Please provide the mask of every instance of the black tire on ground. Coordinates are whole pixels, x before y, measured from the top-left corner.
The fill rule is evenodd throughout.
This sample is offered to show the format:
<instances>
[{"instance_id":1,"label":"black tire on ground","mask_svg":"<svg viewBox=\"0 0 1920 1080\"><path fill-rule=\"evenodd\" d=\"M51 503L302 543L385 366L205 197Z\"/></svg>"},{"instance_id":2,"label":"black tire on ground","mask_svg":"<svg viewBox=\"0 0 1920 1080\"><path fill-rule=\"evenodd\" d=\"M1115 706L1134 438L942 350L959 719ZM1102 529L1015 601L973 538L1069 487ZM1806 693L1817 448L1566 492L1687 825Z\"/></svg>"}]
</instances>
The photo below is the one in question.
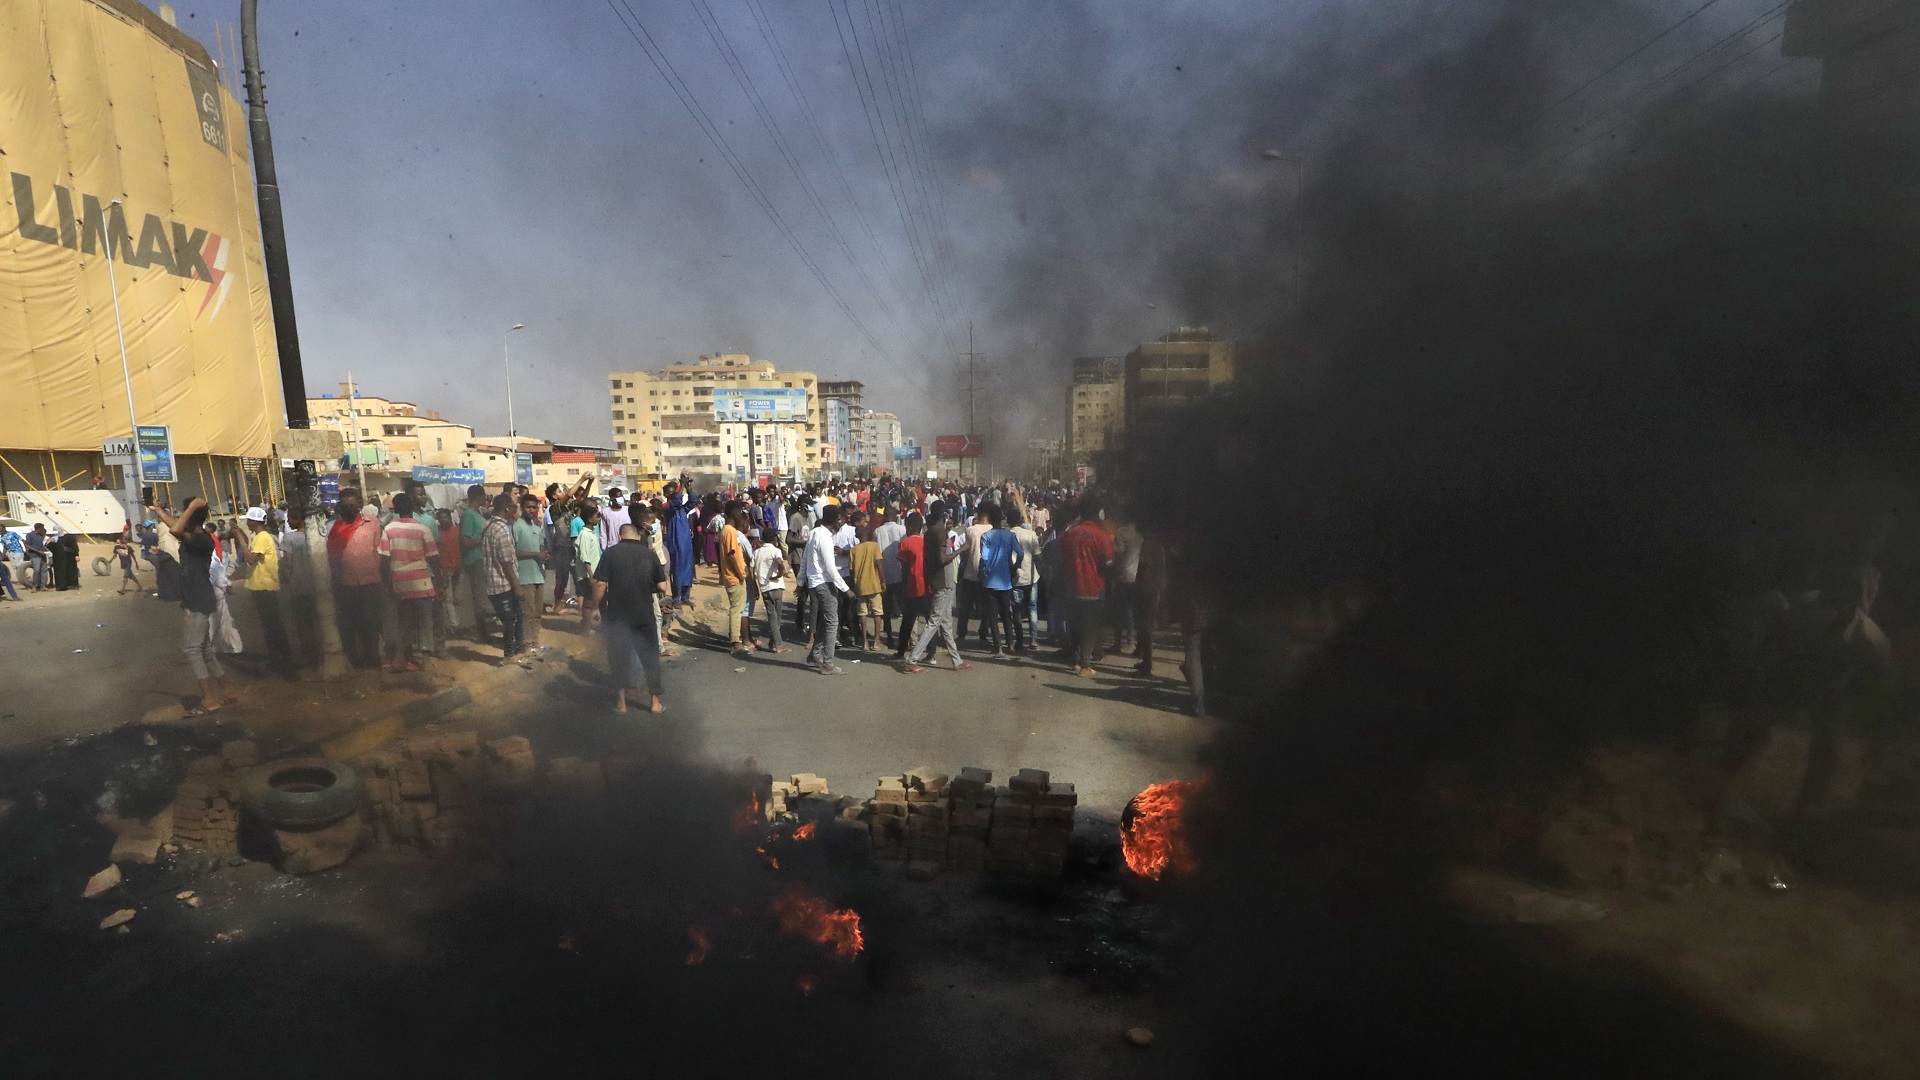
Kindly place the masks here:
<instances>
[{"instance_id":1,"label":"black tire on ground","mask_svg":"<svg viewBox=\"0 0 1920 1080\"><path fill-rule=\"evenodd\" d=\"M112 565L110 560L105 556L96 556L91 563L92 572L97 576L108 576L111 572Z\"/></svg>"},{"instance_id":2,"label":"black tire on ground","mask_svg":"<svg viewBox=\"0 0 1920 1080\"><path fill-rule=\"evenodd\" d=\"M361 809L365 794L357 773L347 765L318 758L278 760L260 765L248 772L241 787L241 802L262 822L271 827L302 828L329 824Z\"/></svg>"}]
</instances>

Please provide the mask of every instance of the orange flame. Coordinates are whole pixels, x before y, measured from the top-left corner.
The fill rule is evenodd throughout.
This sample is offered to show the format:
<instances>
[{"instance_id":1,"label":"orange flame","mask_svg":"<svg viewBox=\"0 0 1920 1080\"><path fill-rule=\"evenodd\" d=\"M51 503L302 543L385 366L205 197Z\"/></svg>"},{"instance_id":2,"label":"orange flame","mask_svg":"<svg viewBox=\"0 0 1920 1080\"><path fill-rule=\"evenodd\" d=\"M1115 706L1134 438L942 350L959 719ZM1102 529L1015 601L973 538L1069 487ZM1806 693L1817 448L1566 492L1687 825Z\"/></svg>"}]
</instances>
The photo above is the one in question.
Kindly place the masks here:
<instances>
[{"instance_id":1,"label":"orange flame","mask_svg":"<svg viewBox=\"0 0 1920 1080\"><path fill-rule=\"evenodd\" d=\"M736 809L730 819L731 828L738 833L758 827L762 819L761 804L756 790L749 792L749 803Z\"/></svg>"},{"instance_id":2,"label":"orange flame","mask_svg":"<svg viewBox=\"0 0 1920 1080\"><path fill-rule=\"evenodd\" d=\"M1170 868L1177 873L1190 873L1196 865L1185 834L1183 815L1188 797L1199 787L1199 782L1176 780L1152 786L1135 796L1123 817L1121 834L1123 855L1130 871L1150 879L1158 879Z\"/></svg>"},{"instance_id":3,"label":"orange flame","mask_svg":"<svg viewBox=\"0 0 1920 1080\"><path fill-rule=\"evenodd\" d=\"M824 900L808 895L796 882L770 903L770 911L776 918L782 935L802 938L830 948L837 959L850 962L864 949L864 942L858 913L850 909L835 909Z\"/></svg>"},{"instance_id":4,"label":"orange flame","mask_svg":"<svg viewBox=\"0 0 1920 1080\"><path fill-rule=\"evenodd\" d=\"M779 861L777 857L769 854L765 847L759 847L755 849L765 860L769 865L771 869L779 870Z\"/></svg>"},{"instance_id":5,"label":"orange flame","mask_svg":"<svg viewBox=\"0 0 1920 1080\"><path fill-rule=\"evenodd\" d=\"M812 838L816 831L816 824L812 822L808 822L799 826L792 835L793 840L806 840Z\"/></svg>"},{"instance_id":6,"label":"orange flame","mask_svg":"<svg viewBox=\"0 0 1920 1080\"><path fill-rule=\"evenodd\" d=\"M687 932L693 943L693 947L686 956L684 963L688 966L698 965L704 961L710 948L710 941L707 934L698 927L688 927Z\"/></svg>"}]
</instances>

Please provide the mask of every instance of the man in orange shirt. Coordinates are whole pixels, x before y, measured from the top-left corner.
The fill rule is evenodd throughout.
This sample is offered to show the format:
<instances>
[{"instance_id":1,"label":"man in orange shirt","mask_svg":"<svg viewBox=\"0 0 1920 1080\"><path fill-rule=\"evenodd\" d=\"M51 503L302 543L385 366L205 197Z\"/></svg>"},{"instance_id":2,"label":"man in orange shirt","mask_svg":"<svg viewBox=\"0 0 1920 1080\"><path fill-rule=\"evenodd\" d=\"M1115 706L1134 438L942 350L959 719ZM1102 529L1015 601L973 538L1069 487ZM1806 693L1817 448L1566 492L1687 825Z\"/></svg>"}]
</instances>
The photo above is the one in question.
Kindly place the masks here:
<instances>
[{"instance_id":1,"label":"man in orange shirt","mask_svg":"<svg viewBox=\"0 0 1920 1080\"><path fill-rule=\"evenodd\" d=\"M750 655L751 634L746 624L746 599L749 570L745 549L746 514L743 503L736 500L726 505L725 522L718 539L719 578L726 597L726 607L732 654L738 656Z\"/></svg>"}]
</instances>

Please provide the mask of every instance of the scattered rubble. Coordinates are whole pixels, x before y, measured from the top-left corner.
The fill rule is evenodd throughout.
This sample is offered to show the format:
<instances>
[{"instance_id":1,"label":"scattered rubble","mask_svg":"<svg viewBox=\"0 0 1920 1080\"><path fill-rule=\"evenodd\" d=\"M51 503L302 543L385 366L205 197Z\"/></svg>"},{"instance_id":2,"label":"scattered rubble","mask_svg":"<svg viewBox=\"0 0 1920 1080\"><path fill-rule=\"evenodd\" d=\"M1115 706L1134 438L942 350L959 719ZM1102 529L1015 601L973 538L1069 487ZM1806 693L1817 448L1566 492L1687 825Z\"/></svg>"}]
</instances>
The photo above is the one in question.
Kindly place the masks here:
<instances>
[{"instance_id":1,"label":"scattered rubble","mask_svg":"<svg viewBox=\"0 0 1920 1080\"><path fill-rule=\"evenodd\" d=\"M237 853L238 821L234 790L239 779L238 770L254 765L252 757L241 755L231 758L223 754L197 758L188 763L186 779L177 790L171 808L172 836L186 848L219 854Z\"/></svg>"},{"instance_id":2,"label":"scattered rubble","mask_svg":"<svg viewBox=\"0 0 1920 1080\"><path fill-rule=\"evenodd\" d=\"M1134 1046L1144 1048L1149 1047L1154 1040L1154 1034L1152 1030L1142 1027L1133 1027L1126 1030L1124 1034L1127 1041Z\"/></svg>"},{"instance_id":3,"label":"scattered rubble","mask_svg":"<svg viewBox=\"0 0 1920 1080\"><path fill-rule=\"evenodd\" d=\"M109 856L110 862L123 863L152 864L157 858L161 845L172 841L175 832L173 811L170 805L148 819L125 818L104 814L97 819L116 835L116 841Z\"/></svg>"},{"instance_id":4,"label":"scattered rubble","mask_svg":"<svg viewBox=\"0 0 1920 1080\"><path fill-rule=\"evenodd\" d=\"M94 899L117 887L122 881L122 874L118 865L110 865L105 869L101 870L90 878L84 888L82 895L84 899Z\"/></svg>"},{"instance_id":5,"label":"scattered rubble","mask_svg":"<svg viewBox=\"0 0 1920 1080\"><path fill-rule=\"evenodd\" d=\"M100 920L98 929L106 930L124 926L136 916L136 911L132 909L120 909Z\"/></svg>"}]
</instances>

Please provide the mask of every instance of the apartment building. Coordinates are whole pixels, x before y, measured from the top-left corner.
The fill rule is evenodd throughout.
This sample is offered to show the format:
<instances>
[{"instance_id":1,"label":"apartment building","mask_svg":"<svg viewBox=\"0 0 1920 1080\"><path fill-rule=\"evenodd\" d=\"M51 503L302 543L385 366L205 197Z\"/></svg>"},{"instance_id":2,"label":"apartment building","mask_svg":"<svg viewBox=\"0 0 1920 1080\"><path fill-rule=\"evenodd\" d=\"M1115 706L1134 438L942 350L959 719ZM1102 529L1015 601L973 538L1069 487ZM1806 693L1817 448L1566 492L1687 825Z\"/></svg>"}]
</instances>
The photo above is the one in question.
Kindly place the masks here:
<instances>
[{"instance_id":1,"label":"apartment building","mask_svg":"<svg viewBox=\"0 0 1920 1080\"><path fill-rule=\"evenodd\" d=\"M719 354L653 371L612 372L609 376L614 447L635 490L650 490L684 472L737 481L751 479L754 468L780 476L816 477L821 467L822 421L818 383L812 372L780 371L771 361L755 360L747 354ZM715 423L711 410L715 388L787 388L807 391L807 418L804 424L755 424L752 445L748 443L747 425Z\"/></svg>"},{"instance_id":2,"label":"apartment building","mask_svg":"<svg viewBox=\"0 0 1920 1080\"><path fill-rule=\"evenodd\" d=\"M1071 378L1066 391L1065 416L1066 445L1064 449L1067 460L1079 464L1088 463L1093 453L1109 448L1123 423L1124 385L1124 363L1119 357L1082 357L1072 360Z\"/></svg>"}]
</instances>

